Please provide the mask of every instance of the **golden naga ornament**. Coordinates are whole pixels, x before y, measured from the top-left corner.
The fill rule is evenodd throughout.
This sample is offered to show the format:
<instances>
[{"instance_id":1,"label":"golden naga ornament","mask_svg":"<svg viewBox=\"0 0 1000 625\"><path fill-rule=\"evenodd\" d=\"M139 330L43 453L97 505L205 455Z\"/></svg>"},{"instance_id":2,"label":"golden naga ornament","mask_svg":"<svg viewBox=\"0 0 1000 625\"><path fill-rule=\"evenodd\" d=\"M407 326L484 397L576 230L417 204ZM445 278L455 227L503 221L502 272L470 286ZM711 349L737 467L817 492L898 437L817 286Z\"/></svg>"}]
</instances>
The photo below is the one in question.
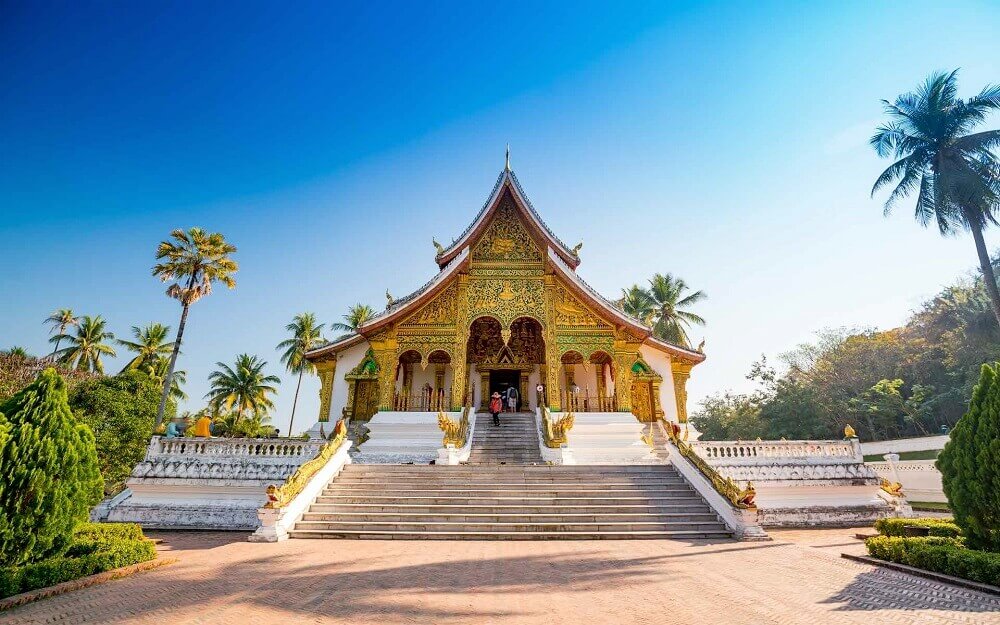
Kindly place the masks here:
<instances>
[{"instance_id":1,"label":"golden naga ornament","mask_svg":"<svg viewBox=\"0 0 1000 625\"><path fill-rule=\"evenodd\" d=\"M847 424L844 429L844 436L849 439L853 438L857 438L856 432L853 427L849 424Z\"/></svg>"}]
</instances>

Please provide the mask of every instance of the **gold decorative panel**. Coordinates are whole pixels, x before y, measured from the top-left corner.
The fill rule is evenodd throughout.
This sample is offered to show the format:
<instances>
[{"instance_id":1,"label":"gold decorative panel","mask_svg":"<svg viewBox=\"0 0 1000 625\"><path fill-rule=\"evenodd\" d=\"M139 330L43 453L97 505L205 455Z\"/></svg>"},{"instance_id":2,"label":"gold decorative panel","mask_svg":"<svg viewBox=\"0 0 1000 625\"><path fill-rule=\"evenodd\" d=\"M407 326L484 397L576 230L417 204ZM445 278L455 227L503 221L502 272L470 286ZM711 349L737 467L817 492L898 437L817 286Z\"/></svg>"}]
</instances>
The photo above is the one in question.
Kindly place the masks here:
<instances>
[{"instance_id":1,"label":"gold decorative panel","mask_svg":"<svg viewBox=\"0 0 1000 625\"><path fill-rule=\"evenodd\" d=\"M543 258L541 251L518 216L514 202L510 195L505 194L486 231L476 243L472 251L472 260L493 263L542 262Z\"/></svg>"},{"instance_id":2,"label":"gold decorative panel","mask_svg":"<svg viewBox=\"0 0 1000 625\"><path fill-rule=\"evenodd\" d=\"M592 327L610 329L609 325L601 320L596 316L574 296L570 292L565 286L558 284L555 290L555 320L557 325L573 327Z\"/></svg>"},{"instance_id":3,"label":"gold decorative panel","mask_svg":"<svg viewBox=\"0 0 1000 625\"><path fill-rule=\"evenodd\" d=\"M429 325L434 326L453 326L455 322L457 285L452 283L433 299L416 312L401 323L402 327L423 326Z\"/></svg>"}]
</instances>

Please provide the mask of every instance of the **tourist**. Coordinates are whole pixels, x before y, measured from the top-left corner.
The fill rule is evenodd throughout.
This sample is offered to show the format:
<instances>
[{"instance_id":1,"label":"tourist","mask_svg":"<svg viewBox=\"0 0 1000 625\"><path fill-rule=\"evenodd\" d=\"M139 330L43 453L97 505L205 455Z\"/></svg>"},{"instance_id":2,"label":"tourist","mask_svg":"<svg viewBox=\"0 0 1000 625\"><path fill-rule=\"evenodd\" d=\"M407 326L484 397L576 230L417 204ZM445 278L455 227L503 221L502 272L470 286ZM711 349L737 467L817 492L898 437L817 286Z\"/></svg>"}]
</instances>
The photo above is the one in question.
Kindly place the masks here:
<instances>
[{"instance_id":1,"label":"tourist","mask_svg":"<svg viewBox=\"0 0 1000 625\"><path fill-rule=\"evenodd\" d=\"M508 407L510 412L513 413L517 412L518 394L517 390L513 385L507 389L506 396Z\"/></svg>"},{"instance_id":2,"label":"tourist","mask_svg":"<svg viewBox=\"0 0 1000 625\"><path fill-rule=\"evenodd\" d=\"M496 426L500 426L499 414L503 409L503 405L500 394L498 392L494 392L491 397L489 408L493 418L493 424Z\"/></svg>"}]
</instances>

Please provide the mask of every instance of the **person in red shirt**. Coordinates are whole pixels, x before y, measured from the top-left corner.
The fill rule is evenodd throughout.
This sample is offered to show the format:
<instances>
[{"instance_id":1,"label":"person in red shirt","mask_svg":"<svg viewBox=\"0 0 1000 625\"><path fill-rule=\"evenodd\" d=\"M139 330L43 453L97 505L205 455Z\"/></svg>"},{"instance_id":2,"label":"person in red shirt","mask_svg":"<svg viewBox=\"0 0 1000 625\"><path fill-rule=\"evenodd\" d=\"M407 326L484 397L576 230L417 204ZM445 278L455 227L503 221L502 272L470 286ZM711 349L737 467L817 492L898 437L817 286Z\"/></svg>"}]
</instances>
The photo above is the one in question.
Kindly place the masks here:
<instances>
[{"instance_id":1,"label":"person in red shirt","mask_svg":"<svg viewBox=\"0 0 1000 625\"><path fill-rule=\"evenodd\" d=\"M503 405L501 397L498 392L493 392L489 405L489 411L491 412L493 419L493 424L496 426L500 426L499 414L503 409Z\"/></svg>"}]
</instances>

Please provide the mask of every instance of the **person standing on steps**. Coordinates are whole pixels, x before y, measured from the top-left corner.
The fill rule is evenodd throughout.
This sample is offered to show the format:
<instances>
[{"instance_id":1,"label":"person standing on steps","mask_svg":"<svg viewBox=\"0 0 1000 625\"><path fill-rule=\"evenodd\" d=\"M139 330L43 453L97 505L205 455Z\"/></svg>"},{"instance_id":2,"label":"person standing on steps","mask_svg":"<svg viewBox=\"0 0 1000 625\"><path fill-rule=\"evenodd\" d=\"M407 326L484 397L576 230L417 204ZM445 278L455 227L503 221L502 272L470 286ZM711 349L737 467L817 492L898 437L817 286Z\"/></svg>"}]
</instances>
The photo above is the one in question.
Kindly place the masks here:
<instances>
[{"instance_id":1,"label":"person standing on steps","mask_svg":"<svg viewBox=\"0 0 1000 625\"><path fill-rule=\"evenodd\" d=\"M513 413L517 412L518 395L518 391L514 386L510 386L506 392L506 399L508 407L510 412Z\"/></svg>"},{"instance_id":2,"label":"person standing on steps","mask_svg":"<svg viewBox=\"0 0 1000 625\"><path fill-rule=\"evenodd\" d=\"M492 414L494 426L500 426L499 414L503 409L503 405L501 397L498 392L494 392L491 397L491 400L489 406L489 410Z\"/></svg>"}]
</instances>

